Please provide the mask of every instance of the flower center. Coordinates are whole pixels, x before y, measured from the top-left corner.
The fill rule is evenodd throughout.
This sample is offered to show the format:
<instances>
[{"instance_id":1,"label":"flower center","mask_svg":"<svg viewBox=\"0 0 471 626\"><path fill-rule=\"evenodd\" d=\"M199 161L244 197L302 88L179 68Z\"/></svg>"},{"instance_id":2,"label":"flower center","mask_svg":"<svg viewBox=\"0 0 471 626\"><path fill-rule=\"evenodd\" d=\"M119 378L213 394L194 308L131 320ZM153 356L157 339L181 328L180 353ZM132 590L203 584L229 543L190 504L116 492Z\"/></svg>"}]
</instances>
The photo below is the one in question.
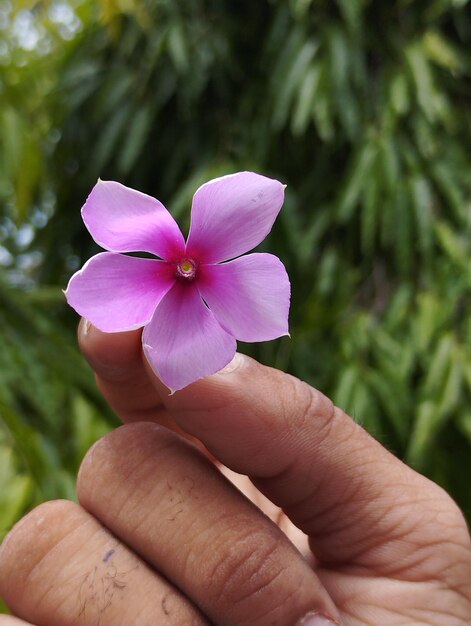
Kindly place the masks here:
<instances>
[{"instance_id":1,"label":"flower center","mask_svg":"<svg viewBox=\"0 0 471 626\"><path fill-rule=\"evenodd\" d=\"M176 272L176 277L182 279L186 281L192 281L196 276L196 264L193 260L188 258L184 258L177 263Z\"/></svg>"}]
</instances>

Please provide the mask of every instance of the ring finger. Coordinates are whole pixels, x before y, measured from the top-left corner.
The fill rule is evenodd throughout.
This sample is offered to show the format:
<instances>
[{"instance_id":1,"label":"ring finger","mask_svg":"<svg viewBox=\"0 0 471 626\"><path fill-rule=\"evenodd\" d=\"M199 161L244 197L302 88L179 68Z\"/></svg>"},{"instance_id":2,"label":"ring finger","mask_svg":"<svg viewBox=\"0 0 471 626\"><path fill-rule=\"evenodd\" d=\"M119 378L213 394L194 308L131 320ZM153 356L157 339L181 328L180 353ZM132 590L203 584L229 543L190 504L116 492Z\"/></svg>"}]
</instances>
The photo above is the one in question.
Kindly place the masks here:
<instances>
[{"instance_id":1,"label":"ring finger","mask_svg":"<svg viewBox=\"0 0 471 626\"><path fill-rule=\"evenodd\" d=\"M179 625L203 626L208 624L186 598L117 539L83 508L69 501L54 501L38 506L14 528L3 543L0 553L0 594L18 617L40 626L76 626L134 624L175 626ZM0 621L0 626L28 626L26 622L7 617Z\"/></svg>"}]
</instances>

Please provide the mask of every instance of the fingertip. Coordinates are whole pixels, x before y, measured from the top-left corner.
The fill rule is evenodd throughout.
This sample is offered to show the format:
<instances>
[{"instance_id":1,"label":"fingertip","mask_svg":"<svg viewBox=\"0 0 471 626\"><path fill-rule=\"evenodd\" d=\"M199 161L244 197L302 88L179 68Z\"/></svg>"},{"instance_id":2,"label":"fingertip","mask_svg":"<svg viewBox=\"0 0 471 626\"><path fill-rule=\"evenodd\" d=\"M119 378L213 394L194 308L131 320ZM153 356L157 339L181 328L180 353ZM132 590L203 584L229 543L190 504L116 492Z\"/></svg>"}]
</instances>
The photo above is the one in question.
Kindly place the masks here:
<instances>
[{"instance_id":1,"label":"fingertip","mask_svg":"<svg viewBox=\"0 0 471 626\"><path fill-rule=\"evenodd\" d=\"M78 341L80 349L91 367L102 377L113 380L119 378L129 370L137 361L141 362L141 339L142 329L124 332L106 333L95 327L89 320L82 318L78 327Z\"/></svg>"}]
</instances>

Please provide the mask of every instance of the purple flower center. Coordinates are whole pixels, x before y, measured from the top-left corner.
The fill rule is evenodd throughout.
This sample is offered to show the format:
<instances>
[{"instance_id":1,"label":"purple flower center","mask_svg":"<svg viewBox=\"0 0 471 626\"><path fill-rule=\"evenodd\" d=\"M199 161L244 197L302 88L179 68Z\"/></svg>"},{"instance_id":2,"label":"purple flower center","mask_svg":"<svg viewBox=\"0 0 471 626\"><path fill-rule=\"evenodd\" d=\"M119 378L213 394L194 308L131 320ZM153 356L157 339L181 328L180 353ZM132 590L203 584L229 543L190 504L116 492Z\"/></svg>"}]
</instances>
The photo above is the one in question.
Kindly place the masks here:
<instances>
[{"instance_id":1,"label":"purple flower center","mask_svg":"<svg viewBox=\"0 0 471 626\"><path fill-rule=\"evenodd\" d=\"M185 281L191 281L195 279L196 275L196 270L197 266L195 260L187 258L183 258L177 263L176 270L176 277Z\"/></svg>"}]
</instances>

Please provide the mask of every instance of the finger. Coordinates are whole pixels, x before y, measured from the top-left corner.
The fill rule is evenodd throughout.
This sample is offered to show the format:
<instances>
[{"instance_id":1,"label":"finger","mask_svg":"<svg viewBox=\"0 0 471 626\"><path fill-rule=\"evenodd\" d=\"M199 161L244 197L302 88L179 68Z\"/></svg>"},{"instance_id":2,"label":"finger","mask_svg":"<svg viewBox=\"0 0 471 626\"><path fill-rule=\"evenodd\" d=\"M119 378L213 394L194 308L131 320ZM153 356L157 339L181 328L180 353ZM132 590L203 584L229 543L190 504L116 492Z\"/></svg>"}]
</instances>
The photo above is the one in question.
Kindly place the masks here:
<instances>
[{"instance_id":1,"label":"finger","mask_svg":"<svg viewBox=\"0 0 471 626\"><path fill-rule=\"evenodd\" d=\"M328 563L355 562L362 566L394 569L398 562L405 571L414 567L415 546L432 542L439 531L445 540L452 533L451 541L458 543L458 549L469 540L461 512L440 489L402 464L319 392L298 380L240 355L220 373L195 383L171 396L147 366L147 375L129 358L110 334L105 341L83 342L86 354L92 355L98 378L108 376L108 369L100 366L106 354L113 354L123 371L146 379L146 389L151 380L161 400L183 429L203 442L216 458L237 472L248 474L269 499L282 507L298 527L311 536L317 557ZM108 387L109 399L125 394L123 382L114 382ZM140 400L131 384L128 391L128 407L139 406ZM126 332L136 354L141 352L140 336ZM417 521L417 500L421 500L426 520ZM437 529L436 518L442 519L442 528ZM446 523L443 509L448 510ZM147 418L153 418L151 409Z\"/></svg>"},{"instance_id":2,"label":"finger","mask_svg":"<svg viewBox=\"0 0 471 626\"><path fill-rule=\"evenodd\" d=\"M109 434L93 447L82 464L78 481L78 494L82 505L124 542L140 554L195 603L212 622L229 626L265 626L269 624L292 625L311 610L335 613L335 608L315 574L282 532L228 482L211 462L191 444L169 430L147 423L125 425Z\"/></svg>"},{"instance_id":3,"label":"finger","mask_svg":"<svg viewBox=\"0 0 471 626\"><path fill-rule=\"evenodd\" d=\"M12 616L6 615L0 615L0 626L35 626L30 623L31 622L26 622L22 620Z\"/></svg>"},{"instance_id":4,"label":"finger","mask_svg":"<svg viewBox=\"0 0 471 626\"><path fill-rule=\"evenodd\" d=\"M38 626L79 626L148 623L156 623L168 626L186 625L203 626L206 622L186 599L106 530L81 507L65 500L45 503L35 509L14 528L4 541L0 550L0 594L18 617L32 622Z\"/></svg>"},{"instance_id":5,"label":"finger","mask_svg":"<svg viewBox=\"0 0 471 626\"><path fill-rule=\"evenodd\" d=\"M78 327L78 335L79 347L96 374L96 380L98 387L110 406L124 423L139 421L154 421L186 437L202 448L201 442L183 431L168 412L162 402L159 394L153 385L144 362L141 339L142 330L117 333L102 333L87 320L82 318Z\"/></svg>"},{"instance_id":6,"label":"finger","mask_svg":"<svg viewBox=\"0 0 471 626\"><path fill-rule=\"evenodd\" d=\"M96 373L97 383L106 400L123 421L145 421L150 418L167 422L168 418L158 393L152 385L144 366L141 344L141 330L118 333L104 333L95 328L88 320L82 318L78 327L78 342L83 354Z\"/></svg>"},{"instance_id":7,"label":"finger","mask_svg":"<svg viewBox=\"0 0 471 626\"><path fill-rule=\"evenodd\" d=\"M316 556L325 563L353 563L387 573L427 571L429 560L417 547L435 543L438 531L460 562L459 553L469 540L462 514L441 489L400 462L325 396L298 379L262 365L247 357L237 354L235 360L218 374L196 383L170 396L155 375L153 382L167 408L182 428L202 441L212 454L231 469L249 476L267 497L282 508L298 527L311 537Z\"/></svg>"},{"instance_id":8,"label":"finger","mask_svg":"<svg viewBox=\"0 0 471 626\"><path fill-rule=\"evenodd\" d=\"M86 359L95 371L98 385L105 398L124 423L139 421L152 421L157 422L181 434L195 443L202 449L201 442L185 433L175 422L165 408L157 391L151 381L153 374L149 374L144 362L141 345L141 331L135 331L119 333L102 333L86 320L82 318L78 330L79 345ZM270 502L252 486L247 478L222 467L223 472L242 491L246 494L250 491L253 500L261 510L280 525L293 542L304 555L309 553L306 536L285 516L280 515L279 507Z\"/></svg>"}]
</instances>

